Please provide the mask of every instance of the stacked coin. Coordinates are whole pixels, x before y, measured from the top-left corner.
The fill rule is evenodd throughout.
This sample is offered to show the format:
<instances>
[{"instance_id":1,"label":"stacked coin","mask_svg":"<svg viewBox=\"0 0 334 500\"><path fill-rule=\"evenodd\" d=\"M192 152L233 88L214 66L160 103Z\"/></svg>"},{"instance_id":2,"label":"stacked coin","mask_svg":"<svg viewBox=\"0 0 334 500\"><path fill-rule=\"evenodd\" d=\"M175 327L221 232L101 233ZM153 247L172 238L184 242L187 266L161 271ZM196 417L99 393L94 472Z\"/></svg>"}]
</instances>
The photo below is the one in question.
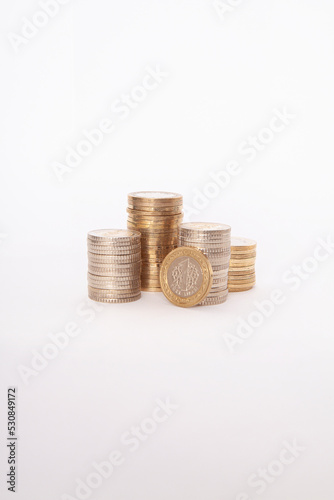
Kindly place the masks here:
<instances>
[{"instance_id":1,"label":"stacked coin","mask_svg":"<svg viewBox=\"0 0 334 500\"><path fill-rule=\"evenodd\" d=\"M87 236L88 252L88 292L89 298L99 302L118 303L127 302L131 302L139 299L141 295L140 286L141 254L140 233L130 230L120 230L113 229L109 230L100 230L90 231Z\"/></svg>"},{"instance_id":2,"label":"stacked coin","mask_svg":"<svg viewBox=\"0 0 334 500\"><path fill-rule=\"evenodd\" d=\"M171 250L177 247L178 226L182 220L183 215L182 210L182 195L166 192L137 192L128 194L128 220L127 225L129 229L141 232L141 256L142 260L141 281L141 289L145 291L161 291L159 275L162 262Z\"/></svg>"},{"instance_id":3,"label":"stacked coin","mask_svg":"<svg viewBox=\"0 0 334 500\"><path fill-rule=\"evenodd\" d=\"M231 254L228 281L228 287L229 291L245 291L251 289L255 284L256 279L255 276L256 242L253 240L240 237L232 237L231 242Z\"/></svg>"},{"instance_id":4,"label":"stacked coin","mask_svg":"<svg viewBox=\"0 0 334 500\"><path fill-rule=\"evenodd\" d=\"M213 305L225 302L228 294L227 284L228 280L228 272L230 256L230 238L231 228L227 225L216 223L207 223L192 222L181 224L179 230L179 246L194 247L202 251L207 257L211 264L213 272L213 282L210 292L204 300L198 305Z\"/></svg>"}]
</instances>

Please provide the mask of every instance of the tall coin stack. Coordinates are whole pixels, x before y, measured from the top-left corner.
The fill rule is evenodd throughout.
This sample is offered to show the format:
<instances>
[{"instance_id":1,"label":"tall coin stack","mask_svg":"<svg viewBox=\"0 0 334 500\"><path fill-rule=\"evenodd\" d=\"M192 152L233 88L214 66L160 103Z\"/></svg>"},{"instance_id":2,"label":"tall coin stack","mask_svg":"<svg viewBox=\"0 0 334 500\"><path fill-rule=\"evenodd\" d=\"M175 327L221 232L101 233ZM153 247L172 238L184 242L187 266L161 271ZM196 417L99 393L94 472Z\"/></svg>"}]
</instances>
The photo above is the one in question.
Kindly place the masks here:
<instances>
[{"instance_id":1,"label":"tall coin stack","mask_svg":"<svg viewBox=\"0 0 334 500\"><path fill-rule=\"evenodd\" d=\"M97 230L89 232L87 237L88 251L88 294L90 299L100 302L116 303L131 302L138 300L141 296L140 285L141 253L140 235L137 231L112 229L110 230Z\"/></svg>"},{"instance_id":2,"label":"tall coin stack","mask_svg":"<svg viewBox=\"0 0 334 500\"><path fill-rule=\"evenodd\" d=\"M129 229L141 232L141 256L142 260L141 281L141 289L145 291L161 291L159 275L162 262L171 250L177 247L178 227L182 220L183 215L182 210L182 195L174 193L164 192L137 192L128 194L128 220L127 225Z\"/></svg>"},{"instance_id":3,"label":"tall coin stack","mask_svg":"<svg viewBox=\"0 0 334 500\"><path fill-rule=\"evenodd\" d=\"M232 237L231 242L231 256L228 281L228 288L231 292L244 291L251 289L255 284L256 280L255 275L256 244L254 240L238 237Z\"/></svg>"},{"instance_id":4,"label":"tall coin stack","mask_svg":"<svg viewBox=\"0 0 334 500\"><path fill-rule=\"evenodd\" d=\"M199 305L211 305L220 304L226 301L228 293L227 285L228 281L228 272L230 256L231 227L227 225L216 223L207 223L191 222L181 224L179 230L179 246L194 247L202 251L203 254L207 256L211 264L213 272L213 282L211 290L207 296Z\"/></svg>"}]
</instances>

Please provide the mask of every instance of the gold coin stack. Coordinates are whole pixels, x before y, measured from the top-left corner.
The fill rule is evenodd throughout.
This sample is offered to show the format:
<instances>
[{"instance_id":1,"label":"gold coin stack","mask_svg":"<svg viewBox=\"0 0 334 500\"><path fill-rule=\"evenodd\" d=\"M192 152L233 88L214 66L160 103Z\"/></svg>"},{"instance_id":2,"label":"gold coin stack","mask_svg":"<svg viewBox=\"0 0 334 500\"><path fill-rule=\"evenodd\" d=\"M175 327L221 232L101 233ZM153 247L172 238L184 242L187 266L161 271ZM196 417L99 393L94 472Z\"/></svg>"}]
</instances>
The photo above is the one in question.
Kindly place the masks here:
<instances>
[{"instance_id":1,"label":"gold coin stack","mask_svg":"<svg viewBox=\"0 0 334 500\"><path fill-rule=\"evenodd\" d=\"M255 274L256 244L254 240L238 237L232 237L231 242L231 254L228 279L228 287L229 291L234 292L250 290L254 286L256 281Z\"/></svg>"},{"instance_id":2,"label":"gold coin stack","mask_svg":"<svg viewBox=\"0 0 334 500\"><path fill-rule=\"evenodd\" d=\"M209 293L206 297L199 305L213 305L220 304L226 301L228 293L227 285L228 279L228 272L230 256L230 238L231 228L227 225L216 223L207 223L192 222L181 224L179 230L179 246L194 247L200 250L207 257L211 264L213 272L213 281L211 289Z\"/></svg>"},{"instance_id":3,"label":"gold coin stack","mask_svg":"<svg viewBox=\"0 0 334 500\"><path fill-rule=\"evenodd\" d=\"M90 299L100 302L116 303L131 302L138 300L141 295L140 286L141 252L140 234L136 231L111 229L112 230L97 230L89 232L87 237L88 253L88 294Z\"/></svg>"},{"instance_id":4,"label":"gold coin stack","mask_svg":"<svg viewBox=\"0 0 334 500\"><path fill-rule=\"evenodd\" d=\"M162 262L171 250L177 247L178 227L182 220L183 215L182 210L182 195L174 193L164 192L137 192L128 194L128 216L127 227L132 230L138 230L141 234L141 257L142 261L141 280L141 289L144 291L161 291L159 275Z\"/></svg>"}]
</instances>

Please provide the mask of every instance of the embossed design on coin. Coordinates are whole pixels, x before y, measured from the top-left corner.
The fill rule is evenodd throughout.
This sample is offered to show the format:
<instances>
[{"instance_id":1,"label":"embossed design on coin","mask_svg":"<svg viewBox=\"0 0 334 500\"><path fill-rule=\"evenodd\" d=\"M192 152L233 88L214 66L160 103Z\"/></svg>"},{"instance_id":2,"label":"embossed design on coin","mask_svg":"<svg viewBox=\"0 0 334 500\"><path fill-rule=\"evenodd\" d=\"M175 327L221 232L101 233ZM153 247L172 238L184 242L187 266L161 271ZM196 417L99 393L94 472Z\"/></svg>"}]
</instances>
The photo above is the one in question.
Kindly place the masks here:
<instances>
[{"instance_id":1,"label":"embossed design on coin","mask_svg":"<svg viewBox=\"0 0 334 500\"><path fill-rule=\"evenodd\" d=\"M182 297L186 297L195 293L200 287L202 283L202 275L200 265L194 259L188 258L184 259L181 257L173 262L168 270L167 277L171 290Z\"/></svg>"},{"instance_id":2,"label":"embossed design on coin","mask_svg":"<svg viewBox=\"0 0 334 500\"><path fill-rule=\"evenodd\" d=\"M202 252L197 249L189 247L178 247L170 252L164 260L161 267L160 276L160 284L163 292L167 299L174 304L183 307L191 307L201 302L209 293L212 285L213 275L212 267L209 260Z\"/></svg>"}]
</instances>

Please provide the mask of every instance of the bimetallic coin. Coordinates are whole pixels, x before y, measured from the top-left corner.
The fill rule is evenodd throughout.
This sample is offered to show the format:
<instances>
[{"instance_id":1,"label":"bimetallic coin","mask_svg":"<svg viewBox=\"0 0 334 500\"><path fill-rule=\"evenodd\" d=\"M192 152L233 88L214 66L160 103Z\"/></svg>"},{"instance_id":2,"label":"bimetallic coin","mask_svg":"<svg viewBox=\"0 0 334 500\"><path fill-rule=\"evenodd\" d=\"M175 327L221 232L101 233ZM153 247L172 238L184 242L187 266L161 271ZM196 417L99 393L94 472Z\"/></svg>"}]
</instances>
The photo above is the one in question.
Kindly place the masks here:
<instances>
[{"instance_id":1,"label":"bimetallic coin","mask_svg":"<svg viewBox=\"0 0 334 500\"><path fill-rule=\"evenodd\" d=\"M213 274L211 265L208 259L198 249L187 247L179 247L168 254L163 262L160 274L160 282L162 290L167 299L176 305L183 307L190 307L195 305L202 301L210 291L212 284Z\"/></svg>"}]
</instances>

